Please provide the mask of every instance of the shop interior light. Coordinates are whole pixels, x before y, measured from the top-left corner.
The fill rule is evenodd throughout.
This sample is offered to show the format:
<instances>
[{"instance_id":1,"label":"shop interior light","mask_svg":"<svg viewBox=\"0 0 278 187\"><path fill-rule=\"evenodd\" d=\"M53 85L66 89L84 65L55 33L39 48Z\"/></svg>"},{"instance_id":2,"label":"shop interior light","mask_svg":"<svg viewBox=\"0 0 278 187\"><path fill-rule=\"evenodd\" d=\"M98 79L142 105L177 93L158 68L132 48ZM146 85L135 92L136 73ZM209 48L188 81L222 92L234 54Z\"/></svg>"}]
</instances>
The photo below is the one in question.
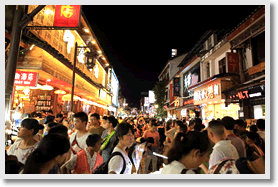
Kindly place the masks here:
<instances>
[{"instance_id":1,"label":"shop interior light","mask_svg":"<svg viewBox=\"0 0 278 187\"><path fill-rule=\"evenodd\" d=\"M90 42L93 44L96 44L96 41L94 40Z\"/></svg>"},{"instance_id":2,"label":"shop interior light","mask_svg":"<svg viewBox=\"0 0 278 187\"><path fill-rule=\"evenodd\" d=\"M57 90L53 93L57 94L61 94L62 95L67 93L63 90Z\"/></svg>"},{"instance_id":3,"label":"shop interior light","mask_svg":"<svg viewBox=\"0 0 278 187\"><path fill-rule=\"evenodd\" d=\"M30 48L28 49L31 50L34 48L35 44L32 44Z\"/></svg>"},{"instance_id":4,"label":"shop interior light","mask_svg":"<svg viewBox=\"0 0 278 187\"><path fill-rule=\"evenodd\" d=\"M54 88L52 86L48 85L47 85L40 86L40 89L45 90L53 90Z\"/></svg>"},{"instance_id":5,"label":"shop interior light","mask_svg":"<svg viewBox=\"0 0 278 187\"><path fill-rule=\"evenodd\" d=\"M89 29L85 28L83 28L83 32L84 31L87 33L89 33Z\"/></svg>"},{"instance_id":6,"label":"shop interior light","mask_svg":"<svg viewBox=\"0 0 278 187\"><path fill-rule=\"evenodd\" d=\"M52 14L53 16L54 12L52 10L48 9L47 9L43 12L47 15L48 15Z\"/></svg>"}]
</instances>

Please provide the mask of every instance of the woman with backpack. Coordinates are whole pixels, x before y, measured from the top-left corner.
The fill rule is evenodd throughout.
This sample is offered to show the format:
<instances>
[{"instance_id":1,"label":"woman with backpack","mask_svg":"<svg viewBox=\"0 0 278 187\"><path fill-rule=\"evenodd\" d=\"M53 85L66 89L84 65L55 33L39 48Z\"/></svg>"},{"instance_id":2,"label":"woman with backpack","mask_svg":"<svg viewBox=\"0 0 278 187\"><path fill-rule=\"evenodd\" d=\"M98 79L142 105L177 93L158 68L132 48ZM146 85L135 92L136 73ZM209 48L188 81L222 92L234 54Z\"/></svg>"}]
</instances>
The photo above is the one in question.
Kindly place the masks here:
<instances>
[{"instance_id":1,"label":"woman with backpack","mask_svg":"<svg viewBox=\"0 0 278 187\"><path fill-rule=\"evenodd\" d=\"M168 161L169 164L164 167L161 174L196 174L196 172L192 169L196 169L205 161L207 156L209 152L209 141L208 137L205 133L193 131L191 131L186 134L181 132L177 134L173 141L171 148L169 149L167 153Z\"/></svg>"},{"instance_id":2,"label":"woman with backpack","mask_svg":"<svg viewBox=\"0 0 278 187\"><path fill-rule=\"evenodd\" d=\"M122 123L118 125L115 135L117 138L114 145L116 145L109 160L108 161L108 174L131 174L132 170L132 162L129 157L127 149L133 145L134 141L134 130L133 126L127 123Z\"/></svg>"}]
</instances>

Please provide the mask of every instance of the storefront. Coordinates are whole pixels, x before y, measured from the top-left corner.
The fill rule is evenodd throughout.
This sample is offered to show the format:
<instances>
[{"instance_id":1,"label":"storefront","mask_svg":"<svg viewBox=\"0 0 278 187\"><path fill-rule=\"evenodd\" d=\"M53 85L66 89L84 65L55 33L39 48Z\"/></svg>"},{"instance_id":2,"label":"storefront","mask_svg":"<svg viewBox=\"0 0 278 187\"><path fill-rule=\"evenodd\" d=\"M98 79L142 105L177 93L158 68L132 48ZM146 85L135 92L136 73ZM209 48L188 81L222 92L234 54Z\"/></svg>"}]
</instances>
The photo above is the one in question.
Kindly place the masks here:
<instances>
[{"instance_id":1,"label":"storefront","mask_svg":"<svg viewBox=\"0 0 278 187\"><path fill-rule=\"evenodd\" d=\"M233 82L229 81L229 77L221 77L217 78L215 77L199 83L189 88L190 89L194 91L194 105L196 106L200 106L200 113L201 112L200 116L204 123L207 125L210 120L219 118L221 119L225 116L230 116L234 118L234 119L238 119L238 112L240 108L239 104L235 103L232 103L227 106L226 104L225 106L225 94L222 94L222 91L231 87Z\"/></svg>"}]
</instances>

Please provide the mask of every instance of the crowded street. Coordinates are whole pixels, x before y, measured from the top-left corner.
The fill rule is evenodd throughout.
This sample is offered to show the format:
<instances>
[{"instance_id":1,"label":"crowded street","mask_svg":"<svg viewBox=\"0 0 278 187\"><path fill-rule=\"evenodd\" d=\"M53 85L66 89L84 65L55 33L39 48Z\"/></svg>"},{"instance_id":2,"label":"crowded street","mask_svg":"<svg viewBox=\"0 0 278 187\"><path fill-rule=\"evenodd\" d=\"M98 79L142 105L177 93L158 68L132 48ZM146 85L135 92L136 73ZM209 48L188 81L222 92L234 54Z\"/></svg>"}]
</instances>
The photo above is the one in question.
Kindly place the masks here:
<instances>
[{"instance_id":1,"label":"crowded street","mask_svg":"<svg viewBox=\"0 0 278 187\"><path fill-rule=\"evenodd\" d=\"M268 108L265 99L268 94L265 82L265 5L257 5L229 8L222 5L222 11L233 11L241 12L236 20L226 25L211 21L212 27L204 27L202 31L196 32L192 29L192 41L179 44L159 43L157 38L155 45L148 39L149 45L161 48L135 54L131 50L139 52L139 48L123 44L132 59L116 47L116 35L112 36L111 28L100 24L91 13L92 5L6 5L5 50L5 174L71 174L147 174L151 176L163 174L198 174L202 176L209 174L269 174L266 164L268 158L269 128L265 124ZM144 37L133 39L139 32L117 43L140 40ZM162 60L164 44L168 54ZM130 31L140 29L130 25ZM175 41L175 34L171 33L171 40ZM123 27L112 26L118 30ZM160 7L163 13L165 7ZM132 10L125 10L131 14ZM157 59L150 58L157 55ZM183 48L178 46L189 45ZM158 28L160 21L156 22Z\"/></svg>"}]
</instances>

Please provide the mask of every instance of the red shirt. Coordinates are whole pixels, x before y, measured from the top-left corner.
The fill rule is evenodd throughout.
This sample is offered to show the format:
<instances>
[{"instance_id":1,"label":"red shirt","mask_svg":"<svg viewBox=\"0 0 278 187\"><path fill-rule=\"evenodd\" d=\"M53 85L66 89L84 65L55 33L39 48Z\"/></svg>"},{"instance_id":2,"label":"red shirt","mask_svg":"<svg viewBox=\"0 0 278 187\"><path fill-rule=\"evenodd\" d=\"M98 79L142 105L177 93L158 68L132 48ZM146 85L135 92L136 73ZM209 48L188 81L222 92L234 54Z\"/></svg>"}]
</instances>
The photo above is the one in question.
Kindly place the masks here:
<instances>
[{"instance_id":1,"label":"red shirt","mask_svg":"<svg viewBox=\"0 0 278 187\"><path fill-rule=\"evenodd\" d=\"M143 138L153 137L154 138L154 142L153 147L157 147L158 146L158 142L157 142L160 138L159 133L157 131L153 132L151 132L148 130L146 130L143 135Z\"/></svg>"}]
</instances>

